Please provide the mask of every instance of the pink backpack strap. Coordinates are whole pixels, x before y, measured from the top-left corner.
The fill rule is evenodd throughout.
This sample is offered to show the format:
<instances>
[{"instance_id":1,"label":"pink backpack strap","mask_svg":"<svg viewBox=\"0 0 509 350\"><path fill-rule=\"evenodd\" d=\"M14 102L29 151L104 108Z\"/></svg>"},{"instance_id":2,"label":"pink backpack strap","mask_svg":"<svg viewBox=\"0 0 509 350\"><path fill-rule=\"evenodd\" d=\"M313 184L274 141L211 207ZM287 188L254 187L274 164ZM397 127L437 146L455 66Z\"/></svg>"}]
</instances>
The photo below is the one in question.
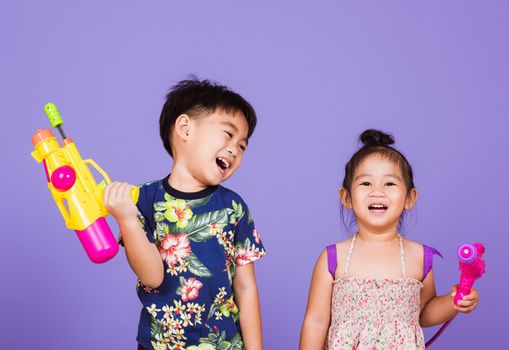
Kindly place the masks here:
<instances>
[{"instance_id":1,"label":"pink backpack strap","mask_svg":"<svg viewBox=\"0 0 509 350\"><path fill-rule=\"evenodd\" d=\"M425 245L423 245L424 256L423 257L424 262L423 265L423 277L421 281L422 283L426 277L429 272L432 268L433 262L433 256L436 255L440 256L442 259L443 257L440 252L436 249L432 247Z\"/></svg>"},{"instance_id":2,"label":"pink backpack strap","mask_svg":"<svg viewBox=\"0 0 509 350\"><path fill-rule=\"evenodd\" d=\"M335 280L335 272L337 268L337 253L336 246L337 245L333 244L326 247L327 255L328 266L328 270L331 275L333 280Z\"/></svg>"},{"instance_id":3,"label":"pink backpack strap","mask_svg":"<svg viewBox=\"0 0 509 350\"><path fill-rule=\"evenodd\" d=\"M443 257L440 252L434 248L429 246L423 245L424 254L424 258L423 278L421 282L425 279L427 275L432 268L433 258L434 255L439 255L442 259ZM457 316L455 316L443 324L440 328L425 344L425 348L428 348L445 330L454 319Z\"/></svg>"}]
</instances>

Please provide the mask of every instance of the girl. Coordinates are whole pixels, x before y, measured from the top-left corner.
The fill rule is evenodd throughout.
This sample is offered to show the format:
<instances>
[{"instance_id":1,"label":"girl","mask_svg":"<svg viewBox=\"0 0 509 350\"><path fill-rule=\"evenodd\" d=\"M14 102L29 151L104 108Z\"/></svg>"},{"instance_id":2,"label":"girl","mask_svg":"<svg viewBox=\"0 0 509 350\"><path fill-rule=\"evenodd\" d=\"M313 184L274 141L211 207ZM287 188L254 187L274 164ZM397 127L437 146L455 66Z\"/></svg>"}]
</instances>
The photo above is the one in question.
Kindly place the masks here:
<instances>
[{"instance_id":1,"label":"girl","mask_svg":"<svg viewBox=\"0 0 509 350\"><path fill-rule=\"evenodd\" d=\"M339 194L343 208L352 209L358 230L351 238L328 247L320 256L314 269L306 313L302 328L300 343L300 350L323 349L410 349L424 349L424 340L421 326L428 327L442 323L452 318L459 312L468 313L478 305L478 292L474 289L456 305L452 302L457 286L453 286L450 294L436 296L432 266L433 254L441 255L435 249L403 238L398 231L404 212L413 208L417 198L417 191L414 186L412 169L404 155L391 146L395 142L392 136L376 130L365 130L360 137L363 147L356 152L346 166L344 179Z\"/></svg>"}]
</instances>

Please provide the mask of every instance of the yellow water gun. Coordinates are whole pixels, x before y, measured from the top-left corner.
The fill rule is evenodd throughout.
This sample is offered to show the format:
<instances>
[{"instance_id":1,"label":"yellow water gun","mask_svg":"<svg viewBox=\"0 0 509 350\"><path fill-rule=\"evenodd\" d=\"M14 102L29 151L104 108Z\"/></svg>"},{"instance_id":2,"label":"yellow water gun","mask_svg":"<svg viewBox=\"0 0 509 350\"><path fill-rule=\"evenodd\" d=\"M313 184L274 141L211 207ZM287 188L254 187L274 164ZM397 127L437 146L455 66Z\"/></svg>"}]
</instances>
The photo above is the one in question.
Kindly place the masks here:
<instances>
[{"instance_id":1,"label":"yellow water gun","mask_svg":"<svg viewBox=\"0 0 509 350\"><path fill-rule=\"evenodd\" d=\"M98 263L106 262L115 256L119 249L117 241L105 219L108 214L103 202L103 194L105 186L111 181L106 172L92 159L82 159L73 141L66 136L62 128L63 121L54 103L47 103L44 108L52 127L57 128L62 138L62 146L61 148L51 130L45 129L40 129L36 131L32 138L34 150L31 154L36 161L43 164L48 182L48 187L63 218L67 227L75 231L91 261ZM88 166L92 166L103 176L104 180L97 184ZM139 187L133 187L131 191L131 199L136 204L139 194Z\"/></svg>"}]
</instances>

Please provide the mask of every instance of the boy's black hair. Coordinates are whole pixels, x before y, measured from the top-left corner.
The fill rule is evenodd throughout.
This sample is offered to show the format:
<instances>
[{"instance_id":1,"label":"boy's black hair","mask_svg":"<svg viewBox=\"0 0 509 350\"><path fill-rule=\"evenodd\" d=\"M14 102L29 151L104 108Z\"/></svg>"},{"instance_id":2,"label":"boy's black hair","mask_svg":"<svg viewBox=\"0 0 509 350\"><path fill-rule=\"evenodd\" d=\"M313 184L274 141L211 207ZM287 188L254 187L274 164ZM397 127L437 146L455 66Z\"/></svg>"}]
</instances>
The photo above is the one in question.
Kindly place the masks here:
<instances>
[{"instance_id":1,"label":"boy's black hair","mask_svg":"<svg viewBox=\"0 0 509 350\"><path fill-rule=\"evenodd\" d=\"M181 81L171 88L166 97L166 101L164 105L159 120L160 134L164 147L172 158L171 134L177 118L182 114L186 114L192 117L200 116L206 113L213 113L218 109L231 113L239 112L243 114L246 119L248 126L248 138L251 136L256 126L257 120L256 114L253 108L243 97L229 89L228 87L208 80L200 80L194 77Z\"/></svg>"}]
</instances>

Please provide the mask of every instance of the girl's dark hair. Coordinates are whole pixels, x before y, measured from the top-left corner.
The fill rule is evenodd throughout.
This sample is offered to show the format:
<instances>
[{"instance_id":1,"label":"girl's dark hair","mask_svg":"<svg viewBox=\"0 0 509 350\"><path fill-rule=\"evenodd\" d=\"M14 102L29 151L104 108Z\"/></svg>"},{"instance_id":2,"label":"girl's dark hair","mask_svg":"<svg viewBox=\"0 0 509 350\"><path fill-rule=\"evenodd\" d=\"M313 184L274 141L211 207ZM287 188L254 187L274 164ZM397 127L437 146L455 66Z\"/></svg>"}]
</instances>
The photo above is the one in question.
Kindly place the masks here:
<instances>
[{"instance_id":1,"label":"girl's dark hair","mask_svg":"<svg viewBox=\"0 0 509 350\"><path fill-rule=\"evenodd\" d=\"M394 137L379 130L370 129L363 131L359 138L363 145L351 158L345 167L345 175L343 180L342 187L346 189L349 195L351 190L352 184L356 170L361 162L370 155L377 154L394 162L400 167L405 185L408 192L415 188L413 177L413 171L411 166L405 156L399 151L392 146L395 142ZM345 221L343 211L340 212L345 226L348 226Z\"/></svg>"},{"instance_id":2,"label":"girl's dark hair","mask_svg":"<svg viewBox=\"0 0 509 350\"><path fill-rule=\"evenodd\" d=\"M164 147L171 157L173 157L171 142L171 134L177 118L182 114L187 114L191 117L195 117L214 113L218 108L228 113L233 112L238 112L242 113L246 120L248 125L248 138L251 136L256 126L257 120L256 114L252 106L241 96L231 90L226 86L207 80L200 80L192 75L189 79L181 81L171 88L166 97L166 101L163 107L159 120L160 134Z\"/></svg>"}]
</instances>

